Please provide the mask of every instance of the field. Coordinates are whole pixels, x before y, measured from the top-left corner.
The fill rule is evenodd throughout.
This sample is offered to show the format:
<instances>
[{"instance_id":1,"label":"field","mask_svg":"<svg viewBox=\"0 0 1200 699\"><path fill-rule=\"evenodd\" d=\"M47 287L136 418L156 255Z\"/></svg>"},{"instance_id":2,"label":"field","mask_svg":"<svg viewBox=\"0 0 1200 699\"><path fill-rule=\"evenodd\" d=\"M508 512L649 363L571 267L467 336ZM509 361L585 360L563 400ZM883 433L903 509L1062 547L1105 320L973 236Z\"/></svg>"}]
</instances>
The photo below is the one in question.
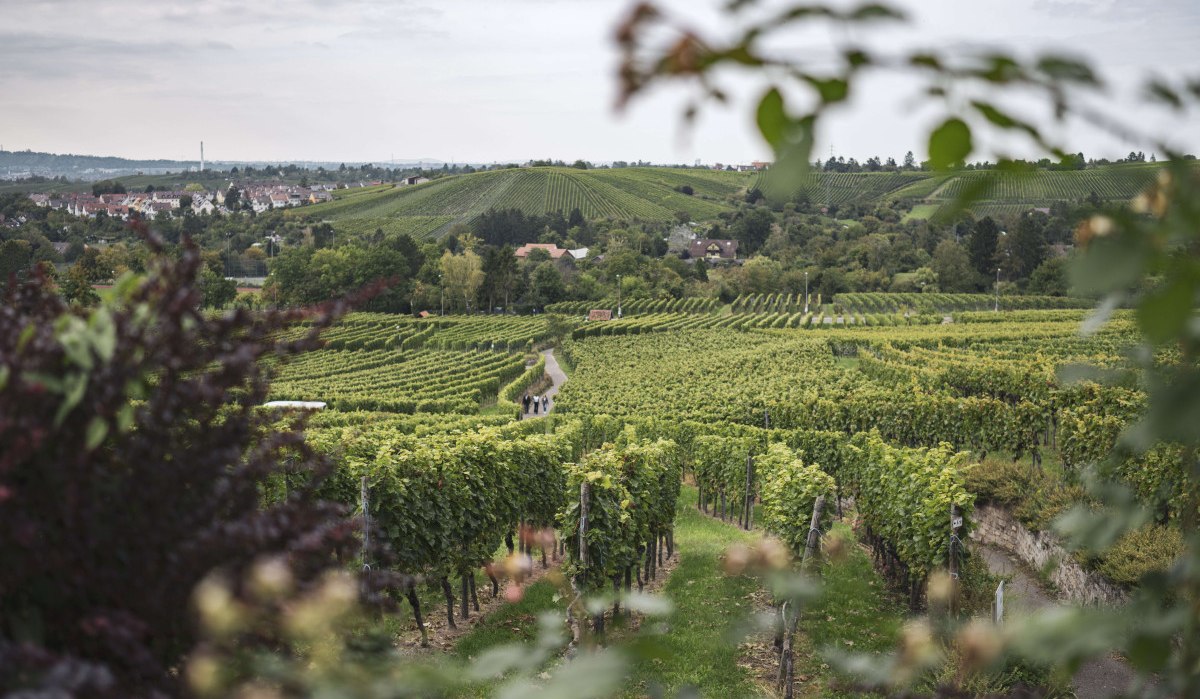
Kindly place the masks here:
<instances>
[{"instance_id":1,"label":"field","mask_svg":"<svg viewBox=\"0 0 1200 699\"><path fill-rule=\"evenodd\" d=\"M455 222L468 222L491 208L516 208L531 216L560 211L564 216L577 207L585 217L669 222L681 211L700 221L732 208L728 199L739 194L752 182L752 174L660 168L635 168L584 170L565 168L524 168L482 172L438 179L418 185L384 187L289 213L295 216L311 216L333 222L338 229L353 232L372 231L377 228L423 235L437 235ZM692 196L676 190L686 186L692 188Z\"/></svg>"}]
</instances>

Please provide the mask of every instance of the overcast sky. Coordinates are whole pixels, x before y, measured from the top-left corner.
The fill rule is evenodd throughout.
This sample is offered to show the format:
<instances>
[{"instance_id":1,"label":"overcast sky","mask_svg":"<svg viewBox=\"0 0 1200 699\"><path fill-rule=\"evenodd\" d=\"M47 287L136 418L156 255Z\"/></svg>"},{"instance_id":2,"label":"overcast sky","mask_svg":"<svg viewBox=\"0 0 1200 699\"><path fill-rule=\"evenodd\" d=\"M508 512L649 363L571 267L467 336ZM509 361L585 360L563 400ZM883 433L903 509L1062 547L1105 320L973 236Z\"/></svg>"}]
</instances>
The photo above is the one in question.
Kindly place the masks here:
<instances>
[{"instance_id":1,"label":"overcast sky","mask_svg":"<svg viewBox=\"0 0 1200 699\"><path fill-rule=\"evenodd\" d=\"M695 129L681 129L682 92L661 91L619 115L614 112L616 51L611 39L614 25L632 0L156 0L0 0L0 144L5 148L146 158L194 159L202 139L209 159L386 161L419 158L473 162L514 161L539 158L673 162L746 162L767 154L751 123L753 101L764 85L731 75L724 81L738 99L733 106L705 111ZM972 49L1001 44L1026 56L1048 47L1085 56L1111 81L1109 110L1192 152L1200 152L1200 122L1194 117L1163 119L1143 107L1133 85L1149 74L1200 76L1200 1L1160 0L1133 3L1114 0L904 0L912 21L907 27L855 36L877 47L923 46ZM866 84L851 107L821 134L821 153L901 158L908 148L924 158L920 130L943 112L911 108L912 84L888 77ZM1070 146L1090 156L1120 156L1136 146L1069 124ZM690 22L718 34L725 29L716 0L665 0ZM794 35L796 55L818 55L832 40L828 35ZM1007 152L1019 152L1019 144L987 143Z\"/></svg>"}]
</instances>

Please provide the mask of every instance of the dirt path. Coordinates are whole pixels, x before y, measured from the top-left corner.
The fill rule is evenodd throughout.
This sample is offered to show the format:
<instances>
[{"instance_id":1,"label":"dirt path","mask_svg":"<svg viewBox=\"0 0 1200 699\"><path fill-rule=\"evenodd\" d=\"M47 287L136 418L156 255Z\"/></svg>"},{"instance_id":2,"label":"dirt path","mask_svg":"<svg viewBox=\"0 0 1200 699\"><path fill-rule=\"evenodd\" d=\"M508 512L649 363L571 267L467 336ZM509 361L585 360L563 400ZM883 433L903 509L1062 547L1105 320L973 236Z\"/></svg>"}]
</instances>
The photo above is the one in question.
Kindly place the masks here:
<instances>
[{"instance_id":1,"label":"dirt path","mask_svg":"<svg viewBox=\"0 0 1200 699\"><path fill-rule=\"evenodd\" d=\"M1033 614L1040 610L1063 604L1047 593L1036 579L1003 550L975 542L973 549L981 554L992 574L1005 576L1009 578L1005 585L1005 616ZM1133 672L1121 659L1114 657L1107 657L1094 660L1082 665L1072 679L1078 697L1103 699L1120 695L1129 685L1134 676Z\"/></svg>"},{"instance_id":2,"label":"dirt path","mask_svg":"<svg viewBox=\"0 0 1200 699\"><path fill-rule=\"evenodd\" d=\"M545 360L545 375L551 379L551 386L542 393L549 399L547 410L535 413L531 411L524 414L522 418L531 418L542 417L551 412L555 408L554 400L561 386L568 378L561 368L553 354L553 349L547 349L541 353Z\"/></svg>"}]
</instances>

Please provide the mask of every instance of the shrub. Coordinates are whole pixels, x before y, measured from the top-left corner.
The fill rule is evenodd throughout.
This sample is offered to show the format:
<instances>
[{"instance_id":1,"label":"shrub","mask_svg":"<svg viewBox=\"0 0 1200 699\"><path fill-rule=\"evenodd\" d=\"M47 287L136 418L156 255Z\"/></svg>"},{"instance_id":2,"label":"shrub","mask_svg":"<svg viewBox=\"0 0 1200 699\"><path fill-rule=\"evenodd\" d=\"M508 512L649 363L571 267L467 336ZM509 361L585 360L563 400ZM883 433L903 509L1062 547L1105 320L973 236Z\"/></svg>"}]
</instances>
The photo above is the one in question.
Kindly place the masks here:
<instances>
[{"instance_id":1,"label":"shrub","mask_svg":"<svg viewBox=\"0 0 1200 699\"><path fill-rule=\"evenodd\" d=\"M1115 583L1127 586L1134 586L1148 573L1166 570L1183 553L1183 542L1181 534L1177 528L1168 526L1146 526L1131 532L1119 539L1113 547L1105 551L1097 566L1097 570Z\"/></svg>"},{"instance_id":2,"label":"shrub","mask_svg":"<svg viewBox=\"0 0 1200 699\"><path fill-rule=\"evenodd\" d=\"M271 431L272 415L257 409L267 394L268 375L259 358L292 354L317 346L317 332L344 309L340 303L320 315L310 333L295 341L274 340L289 323L314 312L270 312L255 316L242 309L219 315L201 314L202 291L197 286L200 252L188 243L177 261L169 262L154 239L147 239L158 255L147 279L122 278L112 300L87 310L69 308L44 275L4 290L0 316L0 508L0 695L35 688L44 696L137 697L182 694L178 666L198 638L188 610L194 587L216 568L238 578L262 556L286 555L301 586L315 578L350 532L337 507L308 497L325 472L325 464L306 447L300 430ZM312 475L281 502L261 503L265 483L287 471Z\"/></svg>"}]
</instances>

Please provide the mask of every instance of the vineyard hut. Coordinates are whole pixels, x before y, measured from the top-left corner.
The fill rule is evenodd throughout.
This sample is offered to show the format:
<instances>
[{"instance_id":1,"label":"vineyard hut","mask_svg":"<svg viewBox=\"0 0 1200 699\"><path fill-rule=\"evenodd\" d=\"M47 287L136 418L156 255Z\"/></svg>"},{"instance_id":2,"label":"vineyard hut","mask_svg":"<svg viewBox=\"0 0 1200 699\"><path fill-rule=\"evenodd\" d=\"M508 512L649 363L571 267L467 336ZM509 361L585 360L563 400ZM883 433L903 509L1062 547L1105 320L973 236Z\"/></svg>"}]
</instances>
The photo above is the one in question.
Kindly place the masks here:
<instances>
[{"instance_id":1,"label":"vineyard hut","mask_svg":"<svg viewBox=\"0 0 1200 699\"><path fill-rule=\"evenodd\" d=\"M607 321L612 319L612 311L608 309L594 309L589 311L587 321Z\"/></svg>"},{"instance_id":2,"label":"vineyard hut","mask_svg":"<svg viewBox=\"0 0 1200 699\"><path fill-rule=\"evenodd\" d=\"M705 238L691 241L688 248L688 256L694 259L717 260L735 260L737 257L738 241L732 240L709 239Z\"/></svg>"}]
</instances>

